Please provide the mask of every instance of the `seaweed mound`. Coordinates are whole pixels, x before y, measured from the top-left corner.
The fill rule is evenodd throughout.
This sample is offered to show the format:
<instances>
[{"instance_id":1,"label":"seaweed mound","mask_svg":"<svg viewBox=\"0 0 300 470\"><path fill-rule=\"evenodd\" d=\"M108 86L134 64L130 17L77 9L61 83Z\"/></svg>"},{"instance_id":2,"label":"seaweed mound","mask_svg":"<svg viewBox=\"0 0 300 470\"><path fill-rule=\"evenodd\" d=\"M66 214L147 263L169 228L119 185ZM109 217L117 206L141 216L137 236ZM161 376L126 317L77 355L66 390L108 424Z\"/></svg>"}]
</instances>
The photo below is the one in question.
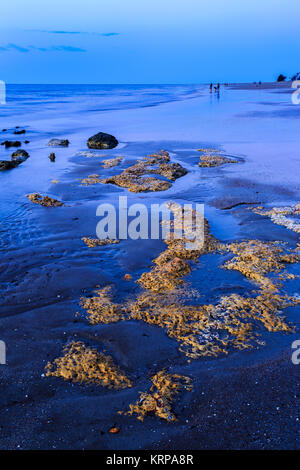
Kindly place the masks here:
<instances>
[{"instance_id":1,"label":"seaweed mound","mask_svg":"<svg viewBox=\"0 0 300 470\"><path fill-rule=\"evenodd\" d=\"M233 159L220 155L215 155L210 153L206 153L200 156L200 160L198 164L199 167L217 167L225 164L229 164L238 163L238 160Z\"/></svg>"},{"instance_id":2,"label":"seaweed mound","mask_svg":"<svg viewBox=\"0 0 300 470\"><path fill-rule=\"evenodd\" d=\"M175 374L170 374L162 370L151 378L152 385L149 392L140 392L140 399L135 403L129 405L130 410L124 413L120 412L118 413L129 415L137 414L137 419L141 421L150 413L152 413L159 417L168 421L169 422L173 422L177 420L176 416L172 410L172 404L176 396L183 388L187 391L192 391L191 379L188 377Z\"/></svg>"},{"instance_id":3,"label":"seaweed mound","mask_svg":"<svg viewBox=\"0 0 300 470\"><path fill-rule=\"evenodd\" d=\"M174 181L187 173L187 170L177 163L170 163L170 157L167 151L162 151L155 154L149 155L135 164L125 169L121 174L112 176L100 181L105 184L111 183L127 189L132 192L163 191L169 189L172 185L171 181ZM155 174L160 175L168 179L168 181L149 176L149 174Z\"/></svg>"},{"instance_id":4,"label":"seaweed mound","mask_svg":"<svg viewBox=\"0 0 300 470\"><path fill-rule=\"evenodd\" d=\"M105 288L99 289L94 292L96 295L92 297L86 298L85 297L81 298L80 303L81 307L86 311L88 317L91 324L98 324L100 323L105 324L114 323L124 319L124 312L123 307L119 305L112 302L112 290L110 286L106 286Z\"/></svg>"},{"instance_id":5,"label":"seaweed mound","mask_svg":"<svg viewBox=\"0 0 300 470\"><path fill-rule=\"evenodd\" d=\"M46 367L46 376L58 377L71 381L75 383L79 382L81 383L98 384L111 389L121 389L131 387L131 382L127 377L114 363L113 359L109 356L100 353L95 349L89 348L79 341L74 341L64 347L62 357L55 359L53 363L48 363Z\"/></svg>"}]
</instances>

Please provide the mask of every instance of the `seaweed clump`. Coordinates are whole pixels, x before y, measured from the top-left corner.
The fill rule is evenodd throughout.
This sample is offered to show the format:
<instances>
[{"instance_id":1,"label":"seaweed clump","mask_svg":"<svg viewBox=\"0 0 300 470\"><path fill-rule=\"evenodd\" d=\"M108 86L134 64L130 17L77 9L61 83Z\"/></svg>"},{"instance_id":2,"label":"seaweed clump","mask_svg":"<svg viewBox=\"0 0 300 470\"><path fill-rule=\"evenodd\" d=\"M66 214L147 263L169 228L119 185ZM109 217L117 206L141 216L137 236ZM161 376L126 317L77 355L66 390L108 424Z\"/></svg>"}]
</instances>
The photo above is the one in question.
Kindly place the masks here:
<instances>
[{"instance_id":1,"label":"seaweed clump","mask_svg":"<svg viewBox=\"0 0 300 470\"><path fill-rule=\"evenodd\" d=\"M115 157L115 158L103 160L102 164L103 168L108 169L108 168L112 168L119 165L122 162L123 158L121 157Z\"/></svg>"},{"instance_id":2,"label":"seaweed clump","mask_svg":"<svg viewBox=\"0 0 300 470\"><path fill-rule=\"evenodd\" d=\"M216 155L210 152L209 150L199 149L199 151L203 152L207 152L200 156L200 160L198 164L199 167L217 167L222 165L227 164L239 163L238 160L230 158L220 155Z\"/></svg>"},{"instance_id":3,"label":"seaweed clump","mask_svg":"<svg viewBox=\"0 0 300 470\"><path fill-rule=\"evenodd\" d=\"M172 185L171 181L175 181L179 177L183 176L188 172L179 163L170 163L170 157L167 151L162 151L158 153L150 155L139 161L135 164L125 169L121 174L112 176L101 181L104 184L112 183L120 187L123 187L134 193L152 191L163 191L169 189ZM168 181L159 179L151 176L144 176L149 174L157 174L163 176L168 179Z\"/></svg>"},{"instance_id":4,"label":"seaweed clump","mask_svg":"<svg viewBox=\"0 0 300 470\"><path fill-rule=\"evenodd\" d=\"M196 261L201 255L215 250L218 245L217 241L210 233L208 221L204 218L202 214L192 209L183 210L179 204L170 202L167 206L175 216L173 221L162 220L162 226L169 225L170 229L169 237L164 241L167 245L167 249L163 252L153 261L155 265L150 272L143 273L138 281L141 286L156 292L162 292L166 290L170 290L182 283L182 277L190 273L191 268L187 260L192 260Z\"/></svg>"},{"instance_id":5,"label":"seaweed clump","mask_svg":"<svg viewBox=\"0 0 300 470\"><path fill-rule=\"evenodd\" d=\"M36 204L38 204L47 207L57 207L64 206L64 203L55 199L48 197L50 196L46 196L42 197L39 193L35 193L31 194L28 194L27 196L30 201Z\"/></svg>"},{"instance_id":6,"label":"seaweed clump","mask_svg":"<svg viewBox=\"0 0 300 470\"><path fill-rule=\"evenodd\" d=\"M84 186L88 186L100 183L101 181L98 174L91 174L93 175L89 175L87 178L83 178L81 181L81 185Z\"/></svg>"},{"instance_id":7,"label":"seaweed clump","mask_svg":"<svg viewBox=\"0 0 300 470\"><path fill-rule=\"evenodd\" d=\"M82 237L82 240L88 247L93 248L98 246L102 246L119 243L119 240L115 239L94 239L87 237Z\"/></svg>"},{"instance_id":8,"label":"seaweed clump","mask_svg":"<svg viewBox=\"0 0 300 470\"><path fill-rule=\"evenodd\" d=\"M58 377L78 383L98 384L111 389L121 389L131 387L131 382L127 377L115 364L111 357L99 352L95 349L87 347L80 341L73 341L64 347L64 356L55 359L53 363L48 363L46 367L46 376Z\"/></svg>"},{"instance_id":9,"label":"seaweed clump","mask_svg":"<svg viewBox=\"0 0 300 470\"><path fill-rule=\"evenodd\" d=\"M254 213L264 216L268 216L272 222L278 225L281 225L297 233L300 233L300 221L287 216L289 215L294 216L300 216L300 203L294 205L290 206L280 207L275 207L269 210L265 210L260 206L252 209Z\"/></svg>"},{"instance_id":10,"label":"seaweed clump","mask_svg":"<svg viewBox=\"0 0 300 470\"><path fill-rule=\"evenodd\" d=\"M91 324L100 324L98 323L107 324L114 323L126 318L124 316L124 311L123 307L117 304L112 302L112 290L110 286L106 286L105 288L99 289L94 292L96 295L92 297L81 297L80 304L83 309L86 310L89 320Z\"/></svg>"},{"instance_id":11,"label":"seaweed clump","mask_svg":"<svg viewBox=\"0 0 300 470\"><path fill-rule=\"evenodd\" d=\"M299 255L296 253L284 251L278 242L264 242L257 240L250 240L248 241L229 244L225 247L235 255L231 260L225 263L224 268L231 270L236 270L240 272L246 277L257 283L264 288L270 289L274 291L279 289L276 285L267 275L271 273L278 273L284 270L286 264L297 263L300 259Z\"/></svg>"},{"instance_id":12,"label":"seaweed clump","mask_svg":"<svg viewBox=\"0 0 300 470\"><path fill-rule=\"evenodd\" d=\"M132 416L133 414L137 414L137 419L141 421L149 414L154 414L159 417L168 421L169 422L173 422L177 420L176 416L172 410L172 404L176 396L183 388L187 391L192 391L191 379L188 377L175 374L169 374L163 370L155 374L151 379L152 385L149 392L140 392L140 397L136 403L129 405L129 411L125 412L119 412L120 414L124 414Z\"/></svg>"}]
</instances>

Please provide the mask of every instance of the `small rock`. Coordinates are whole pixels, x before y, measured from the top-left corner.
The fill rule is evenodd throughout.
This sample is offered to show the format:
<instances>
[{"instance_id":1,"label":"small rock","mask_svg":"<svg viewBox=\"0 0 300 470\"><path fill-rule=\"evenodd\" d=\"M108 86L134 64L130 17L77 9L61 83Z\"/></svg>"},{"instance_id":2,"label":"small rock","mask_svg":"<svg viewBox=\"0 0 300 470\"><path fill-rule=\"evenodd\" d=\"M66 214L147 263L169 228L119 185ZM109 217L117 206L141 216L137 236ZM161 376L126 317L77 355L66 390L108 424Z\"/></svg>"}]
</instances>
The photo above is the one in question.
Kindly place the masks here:
<instances>
[{"instance_id":1,"label":"small rock","mask_svg":"<svg viewBox=\"0 0 300 470\"><path fill-rule=\"evenodd\" d=\"M23 142L26 144L30 143L30 141L26 140Z\"/></svg>"},{"instance_id":2,"label":"small rock","mask_svg":"<svg viewBox=\"0 0 300 470\"><path fill-rule=\"evenodd\" d=\"M60 146L67 147L69 144L70 143L69 140L65 139L52 139L48 142L48 146Z\"/></svg>"},{"instance_id":3,"label":"small rock","mask_svg":"<svg viewBox=\"0 0 300 470\"><path fill-rule=\"evenodd\" d=\"M14 131L14 134L18 135L21 134L25 134L26 132L27 131L23 129L23 130L18 131Z\"/></svg>"},{"instance_id":4,"label":"small rock","mask_svg":"<svg viewBox=\"0 0 300 470\"><path fill-rule=\"evenodd\" d=\"M55 153L50 153L49 158L52 162L55 162L55 157L56 159Z\"/></svg>"},{"instance_id":5,"label":"small rock","mask_svg":"<svg viewBox=\"0 0 300 470\"><path fill-rule=\"evenodd\" d=\"M115 426L111 428L110 427L109 433L114 434L116 434L120 432L120 428Z\"/></svg>"},{"instance_id":6,"label":"small rock","mask_svg":"<svg viewBox=\"0 0 300 470\"><path fill-rule=\"evenodd\" d=\"M12 160L18 163L18 164L23 162L29 158L29 153L22 149L19 149L11 154L11 160Z\"/></svg>"},{"instance_id":7,"label":"small rock","mask_svg":"<svg viewBox=\"0 0 300 470\"><path fill-rule=\"evenodd\" d=\"M125 274L123 278L124 280L128 281L132 279L132 276L129 274Z\"/></svg>"},{"instance_id":8,"label":"small rock","mask_svg":"<svg viewBox=\"0 0 300 470\"><path fill-rule=\"evenodd\" d=\"M117 139L113 136L109 134L101 132L99 132L87 140L87 144L88 148L95 149L111 149L117 146L119 144L118 143Z\"/></svg>"}]
</instances>

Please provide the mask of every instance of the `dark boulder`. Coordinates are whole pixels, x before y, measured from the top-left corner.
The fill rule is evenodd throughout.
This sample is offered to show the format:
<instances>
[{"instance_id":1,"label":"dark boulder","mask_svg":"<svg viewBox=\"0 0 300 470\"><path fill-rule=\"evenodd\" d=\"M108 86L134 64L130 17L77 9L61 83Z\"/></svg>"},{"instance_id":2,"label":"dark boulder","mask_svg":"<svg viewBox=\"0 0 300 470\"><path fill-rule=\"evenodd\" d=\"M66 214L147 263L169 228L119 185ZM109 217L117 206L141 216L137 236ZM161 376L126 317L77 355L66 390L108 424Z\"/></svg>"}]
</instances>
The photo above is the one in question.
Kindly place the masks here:
<instances>
[{"instance_id":1,"label":"dark boulder","mask_svg":"<svg viewBox=\"0 0 300 470\"><path fill-rule=\"evenodd\" d=\"M24 162L29 156L28 152L22 149L20 149L12 153L11 158L11 160L17 162L18 164Z\"/></svg>"},{"instance_id":2,"label":"dark boulder","mask_svg":"<svg viewBox=\"0 0 300 470\"><path fill-rule=\"evenodd\" d=\"M87 144L88 148L95 149L111 149L117 146L119 144L118 143L117 139L113 136L112 135L101 132L99 132L87 140Z\"/></svg>"},{"instance_id":3,"label":"dark boulder","mask_svg":"<svg viewBox=\"0 0 300 470\"><path fill-rule=\"evenodd\" d=\"M52 139L48 142L48 146L60 146L67 147L69 144L69 140L65 139Z\"/></svg>"},{"instance_id":4,"label":"dark boulder","mask_svg":"<svg viewBox=\"0 0 300 470\"><path fill-rule=\"evenodd\" d=\"M277 82L281 82L285 81L287 77L281 74L280 74L277 79Z\"/></svg>"},{"instance_id":5,"label":"dark boulder","mask_svg":"<svg viewBox=\"0 0 300 470\"><path fill-rule=\"evenodd\" d=\"M49 158L52 162L55 162L56 157L55 153L50 153Z\"/></svg>"},{"instance_id":6,"label":"dark boulder","mask_svg":"<svg viewBox=\"0 0 300 470\"><path fill-rule=\"evenodd\" d=\"M24 134L26 133L26 130L21 130L19 131L14 131L14 133L15 135Z\"/></svg>"},{"instance_id":7,"label":"dark boulder","mask_svg":"<svg viewBox=\"0 0 300 470\"><path fill-rule=\"evenodd\" d=\"M5 141L0 144L5 146L5 148L15 147L19 147L21 146L21 142L19 141Z\"/></svg>"}]
</instances>

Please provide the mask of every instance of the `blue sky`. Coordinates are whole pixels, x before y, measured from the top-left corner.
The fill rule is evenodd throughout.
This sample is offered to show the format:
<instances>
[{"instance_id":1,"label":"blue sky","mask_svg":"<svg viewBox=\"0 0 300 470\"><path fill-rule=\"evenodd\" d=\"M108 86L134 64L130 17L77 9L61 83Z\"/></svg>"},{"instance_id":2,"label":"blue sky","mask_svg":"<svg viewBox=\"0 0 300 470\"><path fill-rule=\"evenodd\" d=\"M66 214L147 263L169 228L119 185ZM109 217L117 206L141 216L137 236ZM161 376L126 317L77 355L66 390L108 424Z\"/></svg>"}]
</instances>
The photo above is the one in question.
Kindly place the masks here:
<instances>
[{"instance_id":1,"label":"blue sky","mask_svg":"<svg viewBox=\"0 0 300 470\"><path fill-rule=\"evenodd\" d=\"M61 0L2 0L0 8L0 79L10 83L189 83L257 81L271 81L281 72L290 75L300 70L299 24L300 16L300 0L188 0Z\"/></svg>"}]
</instances>

